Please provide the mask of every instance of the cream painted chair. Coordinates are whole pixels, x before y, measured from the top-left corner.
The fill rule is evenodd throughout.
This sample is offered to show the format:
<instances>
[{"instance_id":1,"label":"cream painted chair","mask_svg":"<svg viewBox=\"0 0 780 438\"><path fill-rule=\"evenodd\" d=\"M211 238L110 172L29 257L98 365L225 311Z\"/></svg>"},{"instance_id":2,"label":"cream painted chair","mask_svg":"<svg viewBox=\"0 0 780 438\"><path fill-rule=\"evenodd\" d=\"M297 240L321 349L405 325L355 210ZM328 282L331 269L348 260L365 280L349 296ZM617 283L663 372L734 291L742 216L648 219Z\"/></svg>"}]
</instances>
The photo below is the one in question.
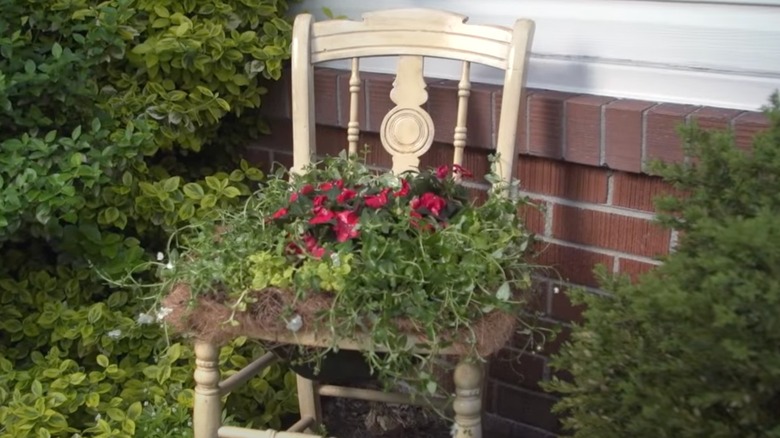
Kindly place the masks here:
<instances>
[{"instance_id":1,"label":"cream painted chair","mask_svg":"<svg viewBox=\"0 0 780 438\"><path fill-rule=\"evenodd\" d=\"M311 15L299 14L294 23L292 50L292 79L294 172L300 172L310 163L315 151L315 130L313 76L313 65L328 61L350 59L352 68L349 84L350 104L347 142L350 153L357 153L360 127L358 120L361 83L358 58L377 56L398 56L397 75L389 98L397 105L386 114L380 128L382 144L393 157L393 171L398 173L419 167L419 159L432 145L434 134L433 120L422 107L428 99L422 70L425 57L445 58L462 61L462 71L457 93L458 101L457 119L453 137L454 153L453 164L462 164L467 135L466 123L470 85L470 63L482 64L504 70L505 74L497 140L498 172L503 182L510 182L513 172L518 114L525 82L527 58L534 30L533 21L521 19L511 28L465 24L467 17L447 12L424 9L398 9L366 13L361 21L332 20L315 23ZM196 342L195 403L193 418L195 438L287 438L310 437L321 421L320 396L348 397L388 403L412 403L408 396L371 390L325 385L298 376L297 381L301 419L286 432L262 431L220 425L221 398L275 361L275 355L268 353L229 378L221 382L218 366L219 346L204 342ZM480 362L463 359L456 367L454 376L455 390L455 438L481 438L483 371ZM267 338L263 340L327 347L327 340L299 336L294 339ZM343 349L361 350L360 342L348 341L339 346Z\"/></svg>"}]
</instances>

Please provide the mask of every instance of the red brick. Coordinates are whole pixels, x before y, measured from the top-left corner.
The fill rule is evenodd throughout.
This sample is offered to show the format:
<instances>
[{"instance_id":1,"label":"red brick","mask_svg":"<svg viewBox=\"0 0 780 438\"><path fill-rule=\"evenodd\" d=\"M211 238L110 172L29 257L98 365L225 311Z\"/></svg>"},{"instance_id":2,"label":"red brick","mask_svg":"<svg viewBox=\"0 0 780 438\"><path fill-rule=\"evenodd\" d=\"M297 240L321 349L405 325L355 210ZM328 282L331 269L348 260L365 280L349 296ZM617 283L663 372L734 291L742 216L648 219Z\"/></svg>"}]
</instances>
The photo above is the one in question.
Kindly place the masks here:
<instances>
[{"instance_id":1,"label":"red brick","mask_svg":"<svg viewBox=\"0 0 780 438\"><path fill-rule=\"evenodd\" d=\"M539 384L544 378L546 363L545 358L536 355L524 354L514 350L505 349L500 351L491 359L489 373L490 376L504 383L534 390L540 390Z\"/></svg>"},{"instance_id":2,"label":"red brick","mask_svg":"<svg viewBox=\"0 0 780 438\"><path fill-rule=\"evenodd\" d=\"M393 88L393 77L390 75L367 73L363 75L365 79L366 113L366 122L364 130L372 132L379 132L383 120L386 114L397 105L390 100L390 93Z\"/></svg>"},{"instance_id":3,"label":"red brick","mask_svg":"<svg viewBox=\"0 0 780 438\"><path fill-rule=\"evenodd\" d=\"M615 172L612 178L613 195L612 204L616 206L639 210L651 211L655 211L653 201L656 197L673 192L672 188L661 179L659 178L642 175L619 172Z\"/></svg>"},{"instance_id":4,"label":"red brick","mask_svg":"<svg viewBox=\"0 0 780 438\"><path fill-rule=\"evenodd\" d=\"M652 264L629 259L619 258L619 272L622 274L627 274L631 279L634 282L638 281L639 277L644 274L656 268L657 266Z\"/></svg>"},{"instance_id":5,"label":"red brick","mask_svg":"<svg viewBox=\"0 0 780 438\"><path fill-rule=\"evenodd\" d=\"M346 130L342 128L329 126L318 126L316 132L316 141L317 147L316 152L318 156L337 156L343 150L347 149Z\"/></svg>"},{"instance_id":6,"label":"red brick","mask_svg":"<svg viewBox=\"0 0 780 438\"><path fill-rule=\"evenodd\" d=\"M338 106L340 126L346 128L350 118L350 111L351 99L349 89L350 72L342 70L338 77ZM358 121L361 130L367 130L367 102L366 95L367 81L364 74L361 74L361 82L358 100Z\"/></svg>"},{"instance_id":7,"label":"red brick","mask_svg":"<svg viewBox=\"0 0 780 438\"><path fill-rule=\"evenodd\" d=\"M753 137L756 134L769 128L769 120L765 114L756 112L746 112L738 117L733 121L736 143L739 148L747 151L752 150Z\"/></svg>"},{"instance_id":8,"label":"red brick","mask_svg":"<svg viewBox=\"0 0 780 438\"><path fill-rule=\"evenodd\" d=\"M582 322L582 313L585 309L585 305L576 305L571 302L565 286L554 286L551 296L551 309L550 316L555 319L564 322Z\"/></svg>"},{"instance_id":9,"label":"red brick","mask_svg":"<svg viewBox=\"0 0 780 438\"><path fill-rule=\"evenodd\" d=\"M615 99L611 97L584 95L569 99L565 102L566 114L566 138L563 155L566 161L597 166L601 164L602 116L602 107Z\"/></svg>"},{"instance_id":10,"label":"red brick","mask_svg":"<svg viewBox=\"0 0 780 438\"><path fill-rule=\"evenodd\" d=\"M290 169L293 165L293 157L292 153L274 152L273 155L273 169L275 169L277 165L281 165L286 169Z\"/></svg>"},{"instance_id":11,"label":"red brick","mask_svg":"<svg viewBox=\"0 0 780 438\"><path fill-rule=\"evenodd\" d=\"M623 252L650 257L668 253L670 232L661 228L652 221L638 218L557 204L554 208L553 217L553 236L559 239L571 242L616 250Z\"/></svg>"},{"instance_id":12,"label":"red brick","mask_svg":"<svg viewBox=\"0 0 780 438\"><path fill-rule=\"evenodd\" d=\"M681 139L677 131L678 127L686 121L686 117L699 108L693 105L664 103L651 108L646 114L646 160L661 160L667 162L682 162L684 158Z\"/></svg>"},{"instance_id":13,"label":"red brick","mask_svg":"<svg viewBox=\"0 0 780 438\"><path fill-rule=\"evenodd\" d=\"M564 113L564 101L574 95L556 91L543 90L535 92L529 96L529 154L552 158L562 158L562 153Z\"/></svg>"},{"instance_id":14,"label":"red brick","mask_svg":"<svg viewBox=\"0 0 780 438\"><path fill-rule=\"evenodd\" d=\"M516 123L517 129L515 143L515 150L521 154L528 154L528 98L534 91L528 91L521 100L520 109L518 113L518 119L508 123ZM492 131L496 137L493 141L494 144L497 140L497 134L499 125L503 122L500 119L502 100L502 91L497 91L493 93L493 118Z\"/></svg>"},{"instance_id":15,"label":"red brick","mask_svg":"<svg viewBox=\"0 0 780 438\"><path fill-rule=\"evenodd\" d=\"M530 192L560 197L573 200L597 203L605 203L607 195L607 172L602 169L566 163L533 157L521 156L518 161L517 168L517 176L520 181L522 189Z\"/></svg>"},{"instance_id":16,"label":"red brick","mask_svg":"<svg viewBox=\"0 0 780 438\"><path fill-rule=\"evenodd\" d=\"M560 322L542 321L532 322L538 331L534 335L533 342L529 344L529 335L519 332L513 337L510 345L514 348L521 351L529 351L534 355L549 357L558 353L563 344L570 340L571 334L571 328ZM531 347L533 347L534 351L530 351Z\"/></svg>"},{"instance_id":17,"label":"red brick","mask_svg":"<svg viewBox=\"0 0 780 438\"><path fill-rule=\"evenodd\" d=\"M597 282L593 272L595 266L601 264L612 267L613 257L608 255L581 249L561 245L541 242L539 246L540 253L537 261L539 265L549 268L550 272L545 273L546 276L555 279L560 279L581 285L590 286L598 286Z\"/></svg>"},{"instance_id":18,"label":"red brick","mask_svg":"<svg viewBox=\"0 0 780 438\"><path fill-rule=\"evenodd\" d=\"M270 171L271 165L271 155L270 151L263 149L259 147L247 147L244 151L243 156L251 165L256 167L266 172Z\"/></svg>"},{"instance_id":19,"label":"red brick","mask_svg":"<svg viewBox=\"0 0 780 438\"><path fill-rule=\"evenodd\" d=\"M250 146L257 146L268 149L288 152L292 152L292 122L288 119L269 119L270 130L270 134L260 136L257 140L253 142Z\"/></svg>"},{"instance_id":20,"label":"red brick","mask_svg":"<svg viewBox=\"0 0 780 438\"><path fill-rule=\"evenodd\" d=\"M545 233L545 215L543 209L544 205L540 203L533 205L524 205L519 208L519 212L527 229L534 234L541 235Z\"/></svg>"},{"instance_id":21,"label":"red brick","mask_svg":"<svg viewBox=\"0 0 780 438\"><path fill-rule=\"evenodd\" d=\"M291 118L291 93L290 70L284 69L281 78L277 81L273 82L268 85L268 93L261 98L260 114L266 117L273 118Z\"/></svg>"},{"instance_id":22,"label":"red brick","mask_svg":"<svg viewBox=\"0 0 780 438\"><path fill-rule=\"evenodd\" d=\"M315 119L317 124L332 126L339 126L338 78L341 71L332 69L317 69L314 76L315 98Z\"/></svg>"},{"instance_id":23,"label":"red brick","mask_svg":"<svg viewBox=\"0 0 780 438\"><path fill-rule=\"evenodd\" d=\"M690 119L698 124L698 126L704 129L724 131L729 129L731 125L731 121L740 114L743 112L739 110L709 107L702 107L690 115Z\"/></svg>"},{"instance_id":24,"label":"red brick","mask_svg":"<svg viewBox=\"0 0 780 438\"><path fill-rule=\"evenodd\" d=\"M500 416L523 423L553 432L557 432L561 429L559 422L551 412L551 408L555 404L557 399L549 395L503 385L497 385L496 390L495 405L492 410Z\"/></svg>"},{"instance_id":25,"label":"red brick","mask_svg":"<svg viewBox=\"0 0 780 438\"><path fill-rule=\"evenodd\" d=\"M435 133L434 140L446 143L452 143L454 138L454 130L457 119L458 103L458 81L439 81L428 85L428 95L427 110L431 116L435 127ZM485 149L493 149L492 134L492 95L497 87L483 84L472 84L471 92L468 102L467 123L467 145L475 146Z\"/></svg>"},{"instance_id":26,"label":"red brick","mask_svg":"<svg viewBox=\"0 0 780 438\"><path fill-rule=\"evenodd\" d=\"M643 130L642 125L643 112L655 104L651 102L634 100L619 100L605 105L605 161L609 168L633 172L641 172Z\"/></svg>"}]
</instances>

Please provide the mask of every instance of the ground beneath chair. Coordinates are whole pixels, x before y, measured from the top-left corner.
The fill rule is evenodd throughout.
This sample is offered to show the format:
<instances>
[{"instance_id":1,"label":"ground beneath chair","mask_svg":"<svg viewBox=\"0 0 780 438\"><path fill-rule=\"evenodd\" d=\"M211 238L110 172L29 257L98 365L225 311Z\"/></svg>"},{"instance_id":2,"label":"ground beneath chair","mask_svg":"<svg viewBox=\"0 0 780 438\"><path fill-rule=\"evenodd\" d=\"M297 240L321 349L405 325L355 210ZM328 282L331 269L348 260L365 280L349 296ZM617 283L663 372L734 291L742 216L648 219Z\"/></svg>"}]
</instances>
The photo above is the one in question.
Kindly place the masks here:
<instances>
[{"instance_id":1,"label":"ground beneath chair","mask_svg":"<svg viewBox=\"0 0 780 438\"><path fill-rule=\"evenodd\" d=\"M349 399L324 397L322 401L323 419L329 436L341 438L450 438L450 423L433 412L419 407L400 405L392 405Z\"/></svg>"}]
</instances>

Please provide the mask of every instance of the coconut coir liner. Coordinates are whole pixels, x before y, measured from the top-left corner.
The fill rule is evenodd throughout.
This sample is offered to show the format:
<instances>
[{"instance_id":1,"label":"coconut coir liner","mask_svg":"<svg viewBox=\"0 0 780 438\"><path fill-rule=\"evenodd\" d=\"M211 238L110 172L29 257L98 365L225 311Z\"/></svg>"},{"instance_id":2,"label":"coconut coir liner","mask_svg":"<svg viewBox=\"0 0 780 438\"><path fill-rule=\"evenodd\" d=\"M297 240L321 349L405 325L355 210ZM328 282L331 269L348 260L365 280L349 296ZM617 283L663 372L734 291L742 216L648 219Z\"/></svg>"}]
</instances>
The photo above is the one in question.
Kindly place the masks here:
<instances>
[{"instance_id":1,"label":"coconut coir liner","mask_svg":"<svg viewBox=\"0 0 780 438\"><path fill-rule=\"evenodd\" d=\"M226 323L233 312L224 295L214 294L193 297L190 288L185 284L177 284L172 289L170 294L163 300L162 305L171 310L164 319L175 332L189 335L197 339L217 344L223 344L239 336L262 338L268 336L289 334L285 315L296 314L302 318L303 325L297 333L301 334L309 332L330 333L326 328L316 326L319 315L331 308L333 301L332 296L325 294L309 294L305 299L297 300L292 292L276 288L267 288L251 294L255 301L243 312L235 312L234 319L239 324L233 325ZM474 347L480 356L486 357L502 348L510 339L515 329L516 319L513 315L499 311L493 311L474 323L471 330L460 330L449 335L445 334L444 338L452 341L457 352L464 355L472 351L471 345L456 342L460 339L469 339L473 336L476 341ZM401 331L410 335L419 335L414 329L414 323L407 319L399 319L395 324Z\"/></svg>"}]
</instances>

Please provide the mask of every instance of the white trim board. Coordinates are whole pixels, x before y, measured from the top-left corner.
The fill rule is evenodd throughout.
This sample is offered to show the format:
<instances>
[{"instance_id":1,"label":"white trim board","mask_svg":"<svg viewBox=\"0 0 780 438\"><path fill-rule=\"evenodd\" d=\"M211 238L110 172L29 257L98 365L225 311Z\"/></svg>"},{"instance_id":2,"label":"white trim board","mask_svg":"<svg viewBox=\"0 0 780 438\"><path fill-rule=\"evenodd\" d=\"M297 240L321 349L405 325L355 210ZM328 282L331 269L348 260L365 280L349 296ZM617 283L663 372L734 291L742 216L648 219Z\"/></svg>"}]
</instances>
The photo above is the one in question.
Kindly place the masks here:
<instances>
[{"instance_id":1,"label":"white trim board","mask_svg":"<svg viewBox=\"0 0 780 438\"><path fill-rule=\"evenodd\" d=\"M533 18L537 26L529 72L529 87L668 102L686 103L751 110L756 110L765 104L769 95L780 86L780 0L755 0L745 3L720 1L568 0L385 0L368 2L357 0L306 0L294 7L296 11L308 10L322 17L321 8L327 5L334 13L355 19L368 10L402 7L426 7L450 10L470 16L470 22L509 25L518 17ZM426 75L456 79L458 69L439 61L426 64ZM499 83L502 77L488 68L474 68L472 79L476 82ZM382 59L365 63L367 71L394 72L394 64Z\"/></svg>"}]
</instances>

